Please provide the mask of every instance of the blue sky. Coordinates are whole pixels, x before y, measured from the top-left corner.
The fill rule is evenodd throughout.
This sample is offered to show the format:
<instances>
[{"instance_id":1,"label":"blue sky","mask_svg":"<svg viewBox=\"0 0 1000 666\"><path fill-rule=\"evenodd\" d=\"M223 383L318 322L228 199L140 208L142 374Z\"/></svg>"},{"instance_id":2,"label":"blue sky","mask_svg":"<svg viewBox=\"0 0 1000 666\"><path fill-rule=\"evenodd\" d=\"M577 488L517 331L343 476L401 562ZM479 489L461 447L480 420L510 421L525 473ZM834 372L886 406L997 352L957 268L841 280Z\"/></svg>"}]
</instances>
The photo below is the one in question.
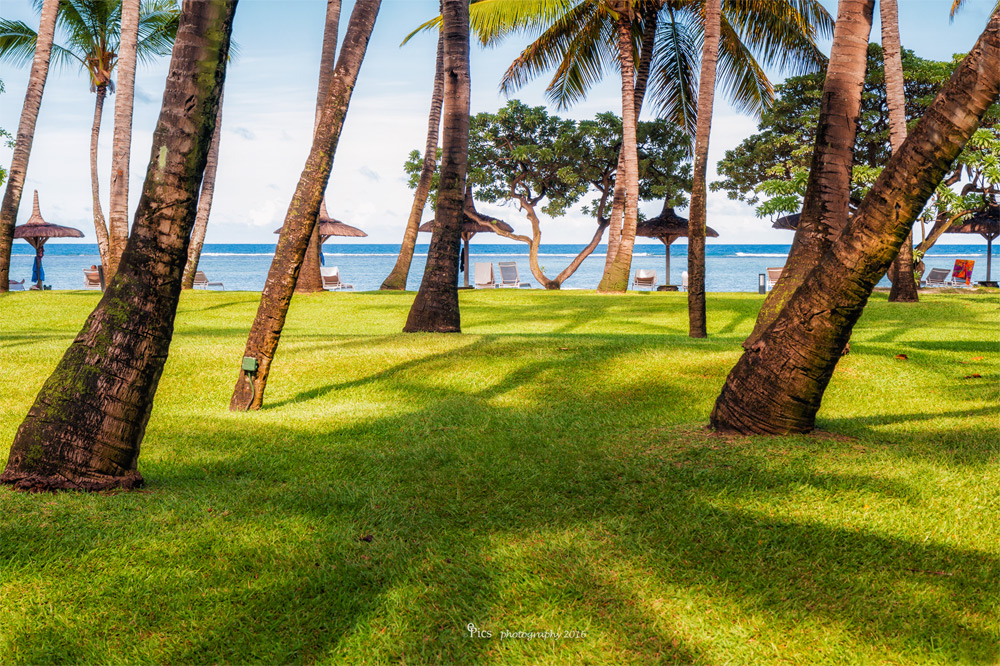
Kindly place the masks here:
<instances>
[{"instance_id":1,"label":"blue sky","mask_svg":"<svg viewBox=\"0 0 1000 666\"><path fill-rule=\"evenodd\" d=\"M240 0L234 31L241 53L227 75L219 172L207 243L273 243L310 145L325 7L323 0ZM401 168L407 154L424 143L436 44L434 35L420 35L402 48L398 44L409 31L437 12L438 0L384 0L340 142L326 198L332 215L369 232L365 242L399 243L412 198ZM51 222L79 227L87 236L82 242L94 242L89 173L89 143L94 101L85 74L72 67L50 72L37 128L18 223L29 217L31 191L38 188L43 215ZM994 0L970 0L954 23L948 23L948 0L899 0L902 44L924 58L943 59L971 48L985 23ZM142 184L169 59L164 58L156 64L139 69L130 180L133 211ZM790 233L771 230L768 221L756 219L750 207L728 200L723 192L709 194L708 223L720 233L719 243L789 243ZM488 51L475 47L472 56L472 112L493 111L506 102L496 91L501 74L527 42L514 38L506 46ZM711 144L710 165L755 130L755 122L717 99ZM16 131L28 72L3 64L0 73L7 92L0 97L0 127ZM544 224L544 241L552 243L583 243L590 239L594 222L577 211ZM612 73L586 100L560 115L586 119L601 111L621 108L616 73ZM105 104L100 144L101 196L106 216L114 99L110 95ZM3 0L2 17L23 20L37 27L37 17L29 0ZM522 230L526 221L514 208L479 206ZM517 97L531 104L544 104L544 79L524 88ZM344 0L341 30L345 28L353 1ZM642 207L655 215L660 205L652 201ZM2 148L0 162L9 163L11 150ZM834 15L837 3L823 2ZM878 21L872 33L877 42Z\"/></svg>"}]
</instances>

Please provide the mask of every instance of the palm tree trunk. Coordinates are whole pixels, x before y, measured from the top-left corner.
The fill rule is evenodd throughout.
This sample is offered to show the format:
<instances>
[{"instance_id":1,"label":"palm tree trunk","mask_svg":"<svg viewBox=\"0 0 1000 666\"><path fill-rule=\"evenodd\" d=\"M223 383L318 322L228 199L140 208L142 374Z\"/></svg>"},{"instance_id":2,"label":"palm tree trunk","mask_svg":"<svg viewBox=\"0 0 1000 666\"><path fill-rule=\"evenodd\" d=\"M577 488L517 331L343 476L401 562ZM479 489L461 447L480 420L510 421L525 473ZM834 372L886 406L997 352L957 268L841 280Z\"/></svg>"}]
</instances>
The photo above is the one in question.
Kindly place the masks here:
<instances>
[{"instance_id":1,"label":"palm tree trunk","mask_svg":"<svg viewBox=\"0 0 1000 666\"><path fill-rule=\"evenodd\" d=\"M887 104L889 113L890 141L894 155L900 149L906 137L905 101L904 80L896 0L879 0L881 16L883 53ZM918 302L917 284L914 277L912 229L901 247L898 255L893 264L894 272L889 298L889 302Z\"/></svg>"},{"instance_id":2,"label":"palm tree trunk","mask_svg":"<svg viewBox=\"0 0 1000 666\"><path fill-rule=\"evenodd\" d=\"M207 225L210 215L215 185L222 125L223 93L220 92L219 102L214 131L212 137L198 199L198 206L194 225L188 250L188 256L182 279L182 289L192 289L207 231Z\"/></svg>"},{"instance_id":3,"label":"palm tree trunk","mask_svg":"<svg viewBox=\"0 0 1000 666\"><path fill-rule=\"evenodd\" d=\"M444 87L442 158L435 221L422 282L409 312L403 332L461 332L457 286L458 268L466 187L466 172L468 157L470 95L469 40L469 0L444 0L442 4L443 25Z\"/></svg>"},{"instance_id":4,"label":"palm tree trunk","mask_svg":"<svg viewBox=\"0 0 1000 666\"><path fill-rule=\"evenodd\" d=\"M102 264L108 267L110 260L110 248L108 231L100 202L98 172L98 142L103 110L103 106L107 90L107 85L101 84L97 86L94 118L92 129L90 151L90 159L92 186L92 201L95 230Z\"/></svg>"},{"instance_id":5,"label":"palm tree trunk","mask_svg":"<svg viewBox=\"0 0 1000 666\"><path fill-rule=\"evenodd\" d=\"M618 31L618 48L620 57L623 128L622 156L619 163L622 168L616 175L616 189L612 212L611 233L613 238L616 221L621 215L621 234L613 260L606 269L597 291L604 293L624 293L627 289L637 220L638 190L638 162L636 136L637 117L635 99L635 75L631 34L631 19L629 15L632 6L623 2L619 8ZM624 181L623 198L618 196L619 180ZM622 204L621 213L617 215L615 202L620 200ZM609 246L612 241L609 236Z\"/></svg>"},{"instance_id":6,"label":"palm tree trunk","mask_svg":"<svg viewBox=\"0 0 1000 666\"><path fill-rule=\"evenodd\" d=\"M106 279L110 280L116 271L128 237L128 208L129 170L135 76L140 6L140 0L122 0L121 13L120 42L118 54L118 75L116 91L109 210L109 257L104 269Z\"/></svg>"},{"instance_id":7,"label":"palm tree trunk","mask_svg":"<svg viewBox=\"0 0 1000 666\"><path fill-rule=\"evenodd\" d=\"M316 110L314 124L314 133L319 124L323 105L336 62L339 21L341 10L341 0L327 0L327 6L319 76ZM318 224L310 238L295 287L295 293L315 293L323 290L320 268L322 263L320 257L322 251Z\"/></svg>"},{"instance_id":8,"label":"palm tree trunk","mask_svg":"<svg viewBox=\"0 0 1000 666\"><path fill-rule=\"evenodd\" d=\"M430 189L437 163L436 156L443 100L444 82L444 69L443 34L439 33L434 80L424 157L420 175L396 264L381 286L380 290L405 290L418 233L418 228Z\"/></svg>"},{"instance_id":9,"label":"palm tree trunk","mask_svg":"<svg viewBox=\"0 0 1000 666\"><path fill-rule=\"evenodd\" d=\"M241 371L231 399L230 410L260 409L272 359L276 352L285 320L309 241L313 233L329 177L337 145L357 78L380 7L381 0L357 0L350 18L343 46L326 95L320 121L317 125L309 155L290 203L257 311L245 348L244 357L257 360L258 368L247 380Z\"/></svg>"},{"instance_id":10,"label":"palm tree trunk","mask_svg":"<svg viewBox=\"0 0 1000 666\"><path fill-rule=\"evenodd\" d=\"M206 159L225 68L235 0L184 2L161 114L153 138L152 156L136 213L135 224L114 279L40 393L17 432L0 482L30 490L132 488L143 483L136 463L158 383L169 350L188 238L194 218L197 190Z\"/></svg>"},{"instance_id":11,"label":"palm tree trunk","mask_svg":"<svg viewBox=\"0 0 1000 666\"><path fill-rule=\"evenodd\" d=\"M5 191L0 209L0 294L9 290L9 271L14 229L16 221L38 115L49 66L59 0L45 0L42 7L39 29L26 92L19 123Z\"/></svg>"},{"instance_id":12,"label":"palm tree trunk","mask_svg":"<svg viewBox=\"0 0 1000 666\"><path fill-rule=\"evenodd\" d=\"M780 279L765 299L750 337L743 344L745 349L752 347L770 326L794 292L847 225L849 210L850 183L857 126L867 58L867 46L870 33L875 0L840 0L833 43L822 95L820 115L803 209L790 252Z\"/></svg>"},{"instance_id":13,"label":"palm tree trunk","mask_svg":"<svg viewBox=\"0 0 1000 666\"><path fill-rule=\"evenodd\" d=\"M924 205L980 123L988 108L1000 97L1000 11L996 11L974 47L872 187L839 240L827 250L757 343L746 351L730 373L712 413L711 422L716 429L741 433L782 434L811 431L825 390L847 341L876 283L882 278Z\"/></svg>"},{"instance_id":14,"label":"palm tree trunk","mask_svg":"<svg viewBox=\"0 0 1000 666\"><path fill-rule=\"evenodd\" d=\"M707 163L713 112L715 86L721 27L721 0L706 0L705 5L705 23L701 70L699 81L693 180L688 230L688 294L689 336L695 338L707 338L705 278L707 183Z\"/></svg>"}]
</instances>

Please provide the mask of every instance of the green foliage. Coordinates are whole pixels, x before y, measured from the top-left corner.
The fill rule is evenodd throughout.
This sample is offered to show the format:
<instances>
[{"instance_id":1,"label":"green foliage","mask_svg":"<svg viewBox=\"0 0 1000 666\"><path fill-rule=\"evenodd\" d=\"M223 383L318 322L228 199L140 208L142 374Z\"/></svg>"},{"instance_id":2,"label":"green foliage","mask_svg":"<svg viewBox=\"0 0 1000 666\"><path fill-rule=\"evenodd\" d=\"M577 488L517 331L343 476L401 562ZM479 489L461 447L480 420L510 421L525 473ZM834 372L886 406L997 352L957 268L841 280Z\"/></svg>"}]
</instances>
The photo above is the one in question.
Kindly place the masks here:
<instances>
[{"instance_id":1,"label":"green foliage","mask_svg":"<svg viewBox=\"0 0 1000 666\"><path fill-rule=\"evenodd\" d=\"M684 293L611 296L583 292L461 291L463 335L401 335L413 293L296 295L272 370L267 409L249 415L225 409L259 293L185 291L138 466L149 484L142 492L23 494L0 488L0 662L7 664L579 664L989 664L996 658L996 489L1000 483L995 293L932 293L903 312L874 295L828 388L815 437L726 438L704 431L706 418L762 302L756 294L708 294L710 339L690 341ZM91 292L17 292L2 298L0 344L17 362L0 362L0 441L9 443L51 370L102 295ZM587 632L581 639L500 641L500 630ZM495 633L492 639L469 637L469 622Z\"/></svg>"},{"instance_id":2,"label":"green foliage","mask_svg":"<svg viewBox=\"0 0 1000 666\"><path fill-rule=\"evenodd\" d=\"M8 131L3 128L0 128L0 140L9 148L13 148L15 144L14 138ZM6 180L7 174L6 166L0 165L0 186L2 186ZM0 96L6 91L2 80L0 80Z\"/></svg>"}]
</instances>

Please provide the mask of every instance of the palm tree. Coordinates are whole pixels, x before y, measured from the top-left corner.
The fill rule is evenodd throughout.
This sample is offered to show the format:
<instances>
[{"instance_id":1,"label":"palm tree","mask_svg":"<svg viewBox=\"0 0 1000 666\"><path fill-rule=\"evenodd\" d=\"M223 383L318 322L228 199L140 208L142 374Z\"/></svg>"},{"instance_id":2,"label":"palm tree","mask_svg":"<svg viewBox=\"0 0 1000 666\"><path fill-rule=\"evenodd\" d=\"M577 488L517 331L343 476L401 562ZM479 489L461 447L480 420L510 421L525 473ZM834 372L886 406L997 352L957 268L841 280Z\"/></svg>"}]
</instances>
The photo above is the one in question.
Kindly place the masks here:
<instances>
[{"instance_id":1,"label":"palm tree","mask_svg":"<svg viewBox=\"0 0 1000 666\"><path fill-rule=\"evenodd\" d=\"M118 70L113 137L108 229L109 233L109 259L105 268L105 278L110 279L115 273L128 236L128 188L134 92L140 9L140 0L121 0L120 44L118 51Z\"/></svg>"},{"instance_id":2,"label":"palm tree","mask_svg":"<svg viewBox=\"0 0 1000 666\"><path fill-rule=\"evenodd\" d=\"M692 193L690 207L688 238L688 271L689 275L688 292L689 336L697 338L707 337L705 293L705 244L706 222L707 168L709 142L713 111L716 71L721 29L721 0L706 0L704 7L705 14L704 35L698 98Z\"/></svg>"},{"instance_id":3,"label":"palm tree","mask_svg":"<svg viewBox=\"0 0 1000 666\"><path fill-rule=\"evenodd\" d=\"M200 189L195 220L188 249L188 257L184 269L182 280L182 289L192 289L205 239L214 193L221 137L223 102L223 92L220 96L215 125Z\"/></svg>"},{"instance_id":4,"label":"palm tree","mask_svg":"<svg viewBox=\"0 0 1000 666\"><path fill-rule=\"evenodd\" d=\"M444 90L442 154L435 220L425 270L420 287L409 312L403 332L460 332L461 328L457 287L458 269L466 188L466 171L468 156L470 95L469 0L442 0L442 18Z\"/></svg>"},{"instance_id":5,"label":"palm tree","mask_svg":"<svg viewBox=\"0 0 1000 666\"><path fill-rule=\"evenodd\" d=\"M144 482L136 464L159 380L167 357L180 290L180 279L186 256L186 242L176 242L189 236L194 217L197 191L204 167L223 79L236 0L206 0L185 2L158 123L153 135L152 156L136 213L134 226L117 271L105 294L49 378L17 432L0 482L31 490L133 488Z\"/></svg>"},{"instance_id":6,"label":"palm tree","mask_svg":"<svg viewBox=\"0 0 1000 666\"><path fill-rule=\"evenodd\" d=\"M783 434L811 431L826 387L852 331L876 283L886 272L915 219L989 109L1000 96L1000 10L996 10L976 44L873 185L841 237L828 248L764 333L760 344L749 347L731 371L712 412L711 423L716 429L747 434ZM835 41L830 65L831 73L840 70L838 56L846 51ZM836 134L822 127L833 120L829 114L822 114L818 136ZM816 189L809 196L821 196Z\"/></svg>"},{"instance_id":7,"label":"palm tree","mask_svg":"<svg viewBox=\"0 0 1000 666\"><path fill-rule=\"evenodd\" d=\"M45 0L42 6L36 49L33 49L30 76L17 132L17 138L12 157L6 189L0 209L0 294L9 290L9 271L14 229L34 135L34 131L49 67L59 0ZM4 27L0 19L0 31Z\"/></svg>"},{"instance_id":8,"label":"palm tree","mask_svg":"<svg viewBox=\"0 0 1000 666\"><path fill-rule=\"evenodd\" d=\"M434 173L437 167L437 150L444 92L443 33L439 30L435 66L435 71L423 161L418 182L397 260L392 270L380 286L380 290L405 290L409 271L411 265L420 222L432 184Z\"/></svg>"},{"instance_id":9,"label":"palm tree","mask_svg":"<svg viewBox=\"0 0 1000 666\"><path fill-rule=\"evenodd\" d=\"M886 92L890 130L890 141L893 153L898 152L906 138L907 131L905 113L905 104L904 81L898 18L897 0L879 0L881 16L882 38ZM916 281L914 277L912 229L901 248L890 272L894 272L889 298L889 302L918 302L918 297Z\"/></svg>"},{"instance_id":10,"label":"palm tree","mask_svg":"<svg viewBox=\"0 0 1000 666\"><path fill-rule=\"evenodd\" d=\"M271 362L276 352L284 323L309 242L314 230L329 177L337 145L357 78L380 7L381 0L356 0L314 135L310 152L290 204L242 358L251 359L256 368L245 378L241 372L231 398L230 410L241 411L261 408Z\"/></svg>"},{"instance_id":11,"label":"palm tree","mask_svg":"<svg viewBox=\"0 0 1000 666\"><path fill-rule=\"evenodd\" d=\"M109 235L100 203L97 165L98 143L104 100L109 91L114 92L113 72L117 67L120 42L121 0L61 0L57 20L66 40L63 45L52 44L52 62L57 65L77 64L89 74L92 92L96 93L95 110L91 133L91 178L95 229L103 264L109 264ZM143 0L140 11L136 52L138 60L147 61L169 52L177 31L176 4L174 0ZM28 62L36 48L37 34L24 22L0 19L0 60L16 65Z\"/></svg>"},{"instance_id":12,"label":"palm tree","mask_svg":"<svg viewBox=\"0 0 1000 666\"><path fill-rule=\"evenodd\" d=\"M778 283L765 299L750 336L743 344L745 349L753 348L800 284L846 227L849 214L849 199L854 147L867 59L867 51L875 0L840 0L830 63L825 78L818 126L803 208L790 252Z\"/></svg>"}]
</instances>

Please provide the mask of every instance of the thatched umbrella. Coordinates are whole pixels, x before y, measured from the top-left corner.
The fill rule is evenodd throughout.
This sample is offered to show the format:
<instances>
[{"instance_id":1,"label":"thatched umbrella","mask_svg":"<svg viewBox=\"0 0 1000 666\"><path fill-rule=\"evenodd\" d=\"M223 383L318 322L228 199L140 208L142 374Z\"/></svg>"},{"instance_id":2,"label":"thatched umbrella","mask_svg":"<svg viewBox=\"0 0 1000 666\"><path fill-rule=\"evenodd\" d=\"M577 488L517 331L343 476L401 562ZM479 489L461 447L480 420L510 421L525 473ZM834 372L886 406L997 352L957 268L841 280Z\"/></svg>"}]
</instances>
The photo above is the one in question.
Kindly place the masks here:
<instances>
[{"instance_id":1,"label":"thatched umbrella","mask_svg":"<svg viewBox=\"0 0 1000 666\"><path fill-rule=\"evenodd\" d=\"M659 216L637 223L636 236L659 238L665 244L666 269L665 286L670 287L670 245L679 238L688 236L688 220L677 215L671 207L665 205L663 210ZM706 227L706 237L718 237L718 233L710 227Z\"/></svg>"},{"instance_id":2,"label":"thatched umbrella","mask_svg":"<svg viewBox=\"0 0 1000 666\"><path fill-rule=\"evenodd\" d=\"M42 289L44 278L42 267L43 246L49 238L68 237L79 238L85 236L80 230L73 228L47 223L41 216L39 205L38 192L34 190L33 213L25 224L15 227L13 237L24 239L36 249L36 255L33 270L33 281L36 281L38 289Z\"/></svg>"},{"instance_id":3,"label":"thatched umbrella","mask_svg":"<svg viewBox=\"0 0 1000 666\"><path fill-rule=\"evenodd\" d=\"M476 233L495 233L494 228L480 221L485 220L490 221L498 228L509 233L513 233L513 228L508 224L496 218L479 213L475 208L470 191L467 190L466 195L461 235L464 245L463 252L464 274L464 286L469 288L469 242ZM419 232L431 232L433 228L433 219L417 227Z\"/></svg>"},{"instance_id":4,"label":"thatched umbrella","mask_svg":"<svg viewBox=\"0 0 1000 666\"><path fill-rule=\"evenodd\" d=\"M366 237L369 235L362 230L332 218L325 207L325 198L322 203L319 215L317 219L317 223L319 235L320 253L320 257L322 257L322 244L331 237ZM280 228L273 233L280 234L282 229ZM317 278L317 283L322 284L321 278ZM303 264L306 265L316 265L314 264Z\"/></svg>"},{"instance_id":5,"label":"thatched umbrella","mask_svg":"<svg viewBox=\"0 0 1000 666\"><path fill-rule=\"evenodd\" d=\"M771 226L776 229L787 230L796 230L798 226L801 213L795 213L777 218Z\"/></svg>"},{"instance_id":6,"label":"thatched umbrella","mask_svg":"<svg viewBox=\"0 0 1000 666\"><path fill-rule=\"evenodd\" d=\"M960 223L951 226L945 233L978 233L987 240L987 269L986 282L991 282L992 241L1000 235L1000 205L988 204L983 210L978 211Z\"/></svg>"}]
</instances>

